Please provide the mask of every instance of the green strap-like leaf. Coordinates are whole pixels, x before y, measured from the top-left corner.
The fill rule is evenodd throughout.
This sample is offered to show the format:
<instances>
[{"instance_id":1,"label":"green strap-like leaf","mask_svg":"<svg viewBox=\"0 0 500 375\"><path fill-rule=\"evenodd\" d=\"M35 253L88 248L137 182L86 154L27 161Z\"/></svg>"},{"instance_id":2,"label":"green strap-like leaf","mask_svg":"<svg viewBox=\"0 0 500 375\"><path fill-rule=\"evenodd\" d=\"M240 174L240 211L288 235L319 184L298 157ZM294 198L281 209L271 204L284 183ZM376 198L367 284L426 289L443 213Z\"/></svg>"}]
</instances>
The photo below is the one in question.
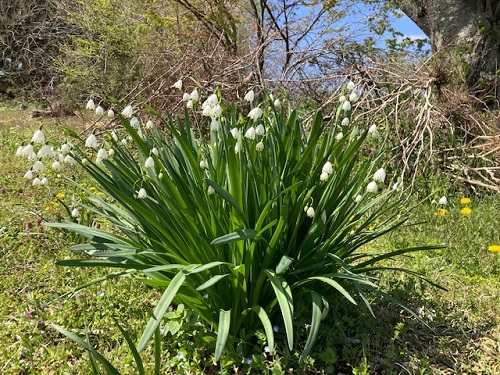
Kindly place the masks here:
<instances>
[{"instance_id":1,"label":"green strap-like leaf","mask_svg":"<svg viewBox=\"0 0 500 375\"><path fill-rule=\"evenodd\" d=\"M323 307L322 296L315 292L311 290L312 304L312 314L311 325L309 331L308 337L303 351L300 357L300 361L304 360L310 352L316 340L320 325L322 316L322 311Z\"/></svg>"},{"instance_id":2,"label":"green strap-like leaf","mask_svg":"<svg viewBox=\"0 0 500 375\"><path fill-rule=\"evenodd\" d=\"M268 347L271 352L274 350L274 335L272 325L270 320L267 314L263 308L260 306L256 305L251 308L254 312L256 312L258 316L261 321L266 335Z\"/></svg>"},{"instance_id":3,"label":"green strap-like leaf","mask_svg":"<svg viewBox=\"0 0 500 375\"><path fill-rule=\"evenodd\" d=\"M98 352L87 342L75 334L55 324L51 323L51 326L62 334L70 339L76 343L89 352L93 356L99 360L106 370L107 374L120 375L117 369Z\"/></svg>"},{"instance_id":4,"label":"green strap-like leaf","mask_svg":"<svg viewBox=\"0 0 500 375\"><path fill-rule=\"evenodd\" d=\"M224 235L219 237L215 239L210 243L213 245L219 245L247 239L252 239L256 236L257 232L253 229L243 229L235 232Z\"/></svg>"},{"instance_id":5,"label":"green strap-like leaf","mask_svg":"<svg viewBox=\"0 0 500 375\"><path fill-rule=\"evenodd\" d=\"M220 309L219 322L217 337L215 353L215 358L217 362L220 359L227 340L229 334L230 322L230 316L231 310L227 310Z\"/></svg>"},{"instance_id":6,"label":"green strap-like leaf","mask_svg":"<svg viewBox=\"0 0 500 375\"><path fill-rule=\"evenodd\" d=\"M223 188L213 181L209 179L206 179L207 184L213 188L223 199L236 209L236 210L240 215L242 220L246 223L246 218L244 213L242 209L235 199L225 190Z\"/></svg>"},{"instance_id":7,"label":"green strap-like leaf","mask_svg":"<svg viewBox=\"0 0 500 375\"><path fill-rule=\"evenodd\" d=\"M270 281L273 288L279 304L283 318L286 332L287 336L287 341L289 349L292 350L293 348L293 325L292 321L293 317L293 299L291 289L288 285L284 286L283 280L277 276L273 271L269 270L265 270L266 275Z\"/></svg>"},{"instance_id":8,"label":"green strap-like leaf","mask_svg":"<svg viewBox=\"0 0 500 375\"><path fill-rule=\"evenodd\" d=\"M135 361L137 369L139 375L145 375L145 371L143 365L142 359L136 347L127 331L124 330L118 322L116 318L112 318L124 337L131 351Z\"/></svg>"},{"instance_id":9,"label":"green strap-like leaf","mask_svg":"<svg viewBox=\"0 0 500 375\"><path fill-rule=\"evenodd\" d=\"M201 291L210 287L215 284L222 279L229 275L230 274L224 274L220 275L216 275L212 277L208 280L196 288L197 291Z\"/></svg>"},{"instance_id":10,"label":"green strap-like leaf","mask_svg":"<svg viewBox=\"0 0 500 375\"><path fill-rule=\"evenodd\" d=\"M161 322L161 320L176 294L184 282L187 274L200 265L190 265L178 272L171 281L155 309L143 333L139 343L138 350L140 351L144 350L148 342Z\"/></svg>"},{"instance_id":11,"label":"green strap-like leaf","mask_svg":"<svg viewBox=\"0 0 500 375\"><path fill-rule=\"evenodd\" d=\"M328 284L337 290L348 300L355 305L357 305L357 303L349 293L336 281L328 277L320 276L312 276L314 277L310 277L305 281L312 280L318 280Z\"/></svg>"}]
</instances>

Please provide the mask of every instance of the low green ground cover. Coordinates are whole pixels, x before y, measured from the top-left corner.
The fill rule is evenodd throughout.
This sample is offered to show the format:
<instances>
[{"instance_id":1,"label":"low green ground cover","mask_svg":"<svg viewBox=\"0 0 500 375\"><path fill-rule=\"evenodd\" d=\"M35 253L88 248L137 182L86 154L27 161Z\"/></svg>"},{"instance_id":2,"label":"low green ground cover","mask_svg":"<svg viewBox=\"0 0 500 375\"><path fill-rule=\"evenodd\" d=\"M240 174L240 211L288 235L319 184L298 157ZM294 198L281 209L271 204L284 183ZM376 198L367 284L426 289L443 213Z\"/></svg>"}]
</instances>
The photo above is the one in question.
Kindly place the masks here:
<instances>
[{"instance_id":1,"label":"low green ground cover","mask_svg":"<svg viewBox=\"0 0 500 375\"><path fill-rule=\"evenodd\" d=\"M295 373L408 373L412 374L449 373L479 373L492 374L500 372L500 288L500 254L487 249L500 244L498 212L500 208L500 196L477 197L469 193L456 193L444 207L435 203L444 192L435 195L412 211L409 225L371 245L376 251L429 244L445 244L447 249L417 253L387 263L388 266L408 268L425 274L427 278L443 286L446 291L404 274L383 274L381 282L419 314L421 321L382 299L373 300L375 320L364 309L342 305L332 309L310 358L304 364L298 361L299 352L254 355L248 363L227 364L223 371L247 373L288 373L292 367ZM0 237L0 325L0 372L8 374L86 374L91 372L87 353L49 326L54 323L85 337L123 373L135 373L132 356L114 320L118 321L137 342L159 295L155 290L130 279L116 279L74 292L76 288L95 278L106 275L106 270L63 268L55 265L55 261L72 257L67 247L75 241L74 235L40 226L44 220L66 215L64 207L78 192L61 178L51 182L49 187L34 187L21 177L26 171L14 154L22 140L29 139L40 123L13 108L3 108L0 113ZM192 313L178 308L167 313L171 321L162 327L164 355L162 365L173 373L208 373L217 371L199 341L207 328L196 323ZM44 120L44 131L55 134L60 131L59 124ZM153 353L148 349L143 355L146 364L152 363ZM462 204L460 198L471 198L471 203ZM92 182L82 178L81 182L91 187ZM277 339L284 340L284 334L277 332ZM82 123L74 122L74 128L82 127ZM308 322L296 322L304 326Z\"/></svg>"}]
</instances>

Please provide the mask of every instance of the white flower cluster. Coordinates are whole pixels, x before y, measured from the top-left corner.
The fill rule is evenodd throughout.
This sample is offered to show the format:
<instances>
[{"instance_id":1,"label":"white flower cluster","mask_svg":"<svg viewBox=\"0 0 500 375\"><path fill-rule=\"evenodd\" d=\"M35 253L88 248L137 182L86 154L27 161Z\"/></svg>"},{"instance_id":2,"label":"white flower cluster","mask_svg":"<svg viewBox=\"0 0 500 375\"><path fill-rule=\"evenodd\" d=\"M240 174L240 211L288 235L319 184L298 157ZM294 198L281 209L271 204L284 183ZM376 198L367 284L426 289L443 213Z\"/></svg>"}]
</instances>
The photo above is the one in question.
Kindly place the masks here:
<instances>
[{"instance_id":1,"label":"white flower cluster","mask_svg":"<svg viewBox=\"0 0 500 375\"><path fill-rule=\"evenodd\" d=\"M55 171L59 171L64 163L72 165L76 163L76 162L70 154L70 146L64 143L59 149L55 150L51 146L46 143L45 135L40 127L33 135L31 141L28 145L23 145L19 146L16 152L16 155L27 159L33 163L32 167L24 174L24 178L31 181L33 186L44 185L48 184L48 178L42 175L47 169L44 163L48 159L55 158L51 165L51 169Z\"/></svg>"},{"instance_id":2,"label":"white flower cluster","mask_svg":"<svg viewBox=\"0 0 500 375\"><path fill-rule=\"evenodd\" d=\"M106 112L104 108L100 105L96 105L93 99L89 99L86 105L86 109L89 110L95 111L95 114L99 116L104 116ZM115 114L113 110L110 108L107 112L107 116L111 118L113 118Z\"/></svg>"}]
</instances>

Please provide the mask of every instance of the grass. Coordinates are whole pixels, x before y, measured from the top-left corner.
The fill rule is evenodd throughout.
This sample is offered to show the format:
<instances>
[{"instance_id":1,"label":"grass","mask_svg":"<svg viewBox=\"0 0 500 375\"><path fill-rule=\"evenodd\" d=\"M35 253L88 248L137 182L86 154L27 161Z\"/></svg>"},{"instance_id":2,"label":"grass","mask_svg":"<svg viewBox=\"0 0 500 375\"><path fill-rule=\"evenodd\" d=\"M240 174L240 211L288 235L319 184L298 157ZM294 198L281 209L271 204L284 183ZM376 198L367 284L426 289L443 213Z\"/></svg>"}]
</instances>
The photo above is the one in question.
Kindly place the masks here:
<instances>
[{"instance_id":1,"label":"grass","mask_svg":"<svg viewBox=\"0 0 500 375\"><path fill-rule=\"evenodd\" d=\"M370 318L366 311L343 306L333 308L313 354L314 358L299 366L297 360L298 353L279 353L275 356L255 356L251 365L234 364L243 373L261 373L265 367L274 373L286 372L293 366L295 373L416 374L472 373L493 374L500 372L500 254L489 252L487 246L500 243L498 212L500 208L500 196L471 197L470 216L461 213L460 196L448 197L447 212L443 217L435 214L440 207L433 203L424 203L414 211L410 221L416 225L407 226L374 245L373 251L426 244L447 244L447 249L416 254L395 260L389 265L408 268L425 273L427 277L445 287L445 291L403 274L385 274L382 282L420 314L421 322L382 300L374 300L376 319ZM0 267L0 372L8 374L86 374L91 372L86 353L50 327L50 322L65 327L84 338L86 329L94 346L123 373L135 373L131 355L113 320L117 319L137 340L148 318L148 311L159 298L155 291L129 279L111 280L66 296L83 283L106 273L98 270L62 268L55 265L55 261L69 257L68 245L74 241L67 233L52 231L40 226L41 220L64 214L64 206L54 197L58 193L65 192L64 202L70 202L72 190L63 180L55 178L49 188L34 188L22 178L26 167L14 154L21 141L30 138L39 123L13 107L1 107L0 112ZM205 353L193 345L204 328L192 323L193 317L190 312L171 311L171 322L165 325L163 367L176 374L175 367L205 374L216 369L204 360ZM49 134L59 134L58 123L44 120L44 130ZM83 126L83 122L73 121L73 127ZM145 358L152 358L152 353L146 351ZM305 327L308 322L295 322ZM228 365L227 371L232 372L233 367Z\"/></svg>"}]
</instances>

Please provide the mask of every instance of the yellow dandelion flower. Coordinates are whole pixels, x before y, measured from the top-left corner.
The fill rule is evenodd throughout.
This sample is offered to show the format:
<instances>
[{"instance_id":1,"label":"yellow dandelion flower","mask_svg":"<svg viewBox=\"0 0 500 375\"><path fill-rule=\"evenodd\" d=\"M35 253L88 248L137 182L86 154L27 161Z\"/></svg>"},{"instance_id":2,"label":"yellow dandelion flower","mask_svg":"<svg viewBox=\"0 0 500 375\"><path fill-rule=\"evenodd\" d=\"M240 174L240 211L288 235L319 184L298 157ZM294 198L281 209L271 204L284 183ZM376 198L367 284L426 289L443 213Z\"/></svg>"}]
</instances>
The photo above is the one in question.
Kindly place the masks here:
<instances>
[{"instance_id":1,"label":"yellow dandelion flower","mask_svg":"<svg viewBox=\"0 0 500 375\"><path fill-rule=\"evenodd\" d=\"M469 207L465 207L461 209L461 213L464 215L470 215L472 211Z\"/></svg>"},{"instance_id":2,"label":"yellow dandelion flower","mask_svg":"<svg viewBox=\"0 0 500 375\"><path fill-rule=\"evenodd\" d=\"M65 196L65 194L63 193L59 193L55 196L59 199L63 199Z\"/></svg>"},{"instance_id":3,"label":"yellow dandelion flower","mask_svg":"<svg viewBox=\"0 0 500 375\"><path fill-rule=\"evenodd\" d=\"M446 215L448 211L447 210L442 208L443 209L439 209L436 213L435 211L435 215L440 216L441 216L441 217Z\"/></svg>"},{"instance_id":4,"label":"yellow dandelion flower","mask_svg":"<svg viewBox=\"0 0 500 375\"><path fill-rule=\"evenodd\" d=\"M102 196L103 194L103 193L99 191L95 193L97 194L95 195Z\"/></svg>"},{"instance_id":5,"label":"yellow dandelion flower","mask_svg":"<svg viewBox=\"0 0 500 375\"><path fill-rule=\"evenodd\" d=\"M500 252L500 245L493 244L488 247L488 250L492 252Z\"/></svg>"},{"instance_id":6,"label":"yellow dandelion flower","mask_svg":"<svg viewBox=\"0 0 500 375\"><path fill-rule=\"evenodd\" d=\"M92 193L93 192L97 190L96 187L92 186L90 186L89 189Z\"/></svg>"},{"instance_id":7,"label":"yellow dandelion flower","mask_svg":"<svg viewBox=\"0 0 500 375\"><path fill-rule=\"evenodd\" d=\"M466 204L470 204L471 203L471 199L466 197L464 197L460 199L460 203L466 205Z\"/></svg>"},{"instance_id":8,"label":"yellow dandelion flower","mask_svg":"<svg viewBox=\"0 0 500 375\"><path fill-rule=\"evenodd\" d=\"M374 226L372 225L370 225L369 228L370 231L373 231L374 230Z\"/></svg>"},{"instance_id":9,"label":"yellow dandelion flower","mask_svg":"<svg viewBox=\"0 0 500 375\"><path fill-rule=\"evenodd\" d=\"M45 209L45 211L50 211L51 209L51 207L50 206L46 206Z\"/></svg>"}]
</instances>

